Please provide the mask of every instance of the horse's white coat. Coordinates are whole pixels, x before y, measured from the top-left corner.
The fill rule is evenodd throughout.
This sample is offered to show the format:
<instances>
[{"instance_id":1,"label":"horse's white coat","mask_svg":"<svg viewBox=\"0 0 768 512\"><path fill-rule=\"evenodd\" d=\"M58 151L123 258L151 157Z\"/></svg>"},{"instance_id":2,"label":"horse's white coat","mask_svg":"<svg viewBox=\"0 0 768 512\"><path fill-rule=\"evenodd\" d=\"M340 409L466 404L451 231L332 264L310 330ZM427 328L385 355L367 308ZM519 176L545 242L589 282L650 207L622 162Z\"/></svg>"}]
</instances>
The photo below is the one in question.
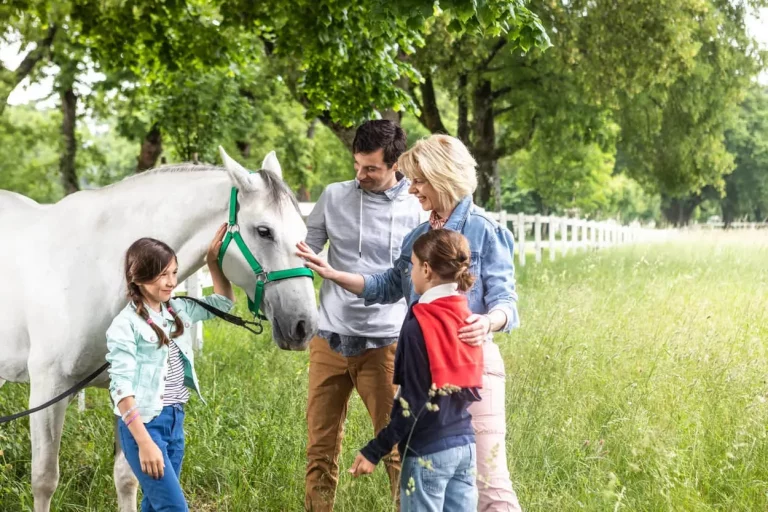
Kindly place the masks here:
<instances>
[{"instance_id":1,"label":"horse's white coat","mask_svg":"<svg viewBox=\"0 0 768 512\"><path fill-rule=\"evenodd\" d=\"M43 403L83 378L105 362L106 348L104 334L112 319L127 303L123 272L124 252L134 240L147 236L163 240L177 251L180 283L203 265L206 251L217 228L227 220L231 186L240 189L238 223L244 240L266 270L279 270L304 265L295 254L295 244L305 238L306 229L300 215L287 196L278 194L279 204L273 204L275 194L266 188L269 180L248 172L221 151L226 169L179 166L143 173L103 189L74 193L54 205L42 206L18 194L0 190L0 233L3 249L0 253L0 279L4 293L0 294L0 380L31 382L30 407ZM315 298L311 280L298 278L268 284L262 309L273 324L273 337L280 348L303 349L318 325ZM48 511L59 478L58 461L59 446L67 401L63 401L31 416L32 460L32 483L36 512ZM256 278L233 243L224 258L223 269L228 278L252 296ZM115 470L121 510L135 511L135 485L125 472L124 458L118 453ZM264 159L264 168L282 176L274 151ZM258 237L256 226L268 226L274 234L274 241ZM106 385L105 373L93 385Z\"/></svg>"}]
</instances>

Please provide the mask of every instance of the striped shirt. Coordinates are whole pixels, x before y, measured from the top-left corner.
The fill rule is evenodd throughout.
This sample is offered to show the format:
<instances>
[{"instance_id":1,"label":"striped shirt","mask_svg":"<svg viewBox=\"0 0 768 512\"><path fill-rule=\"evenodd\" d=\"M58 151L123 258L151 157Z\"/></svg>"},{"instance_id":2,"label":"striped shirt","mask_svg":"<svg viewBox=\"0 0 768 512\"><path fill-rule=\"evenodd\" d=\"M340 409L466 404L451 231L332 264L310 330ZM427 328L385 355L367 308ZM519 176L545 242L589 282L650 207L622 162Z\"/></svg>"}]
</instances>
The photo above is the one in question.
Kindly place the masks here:
<instances>
[{"instance_id":1,"label":"striped shirt","mask_svg":"<svg viewBox=\"0 0 768 512\"><path fill-rule=\"evenodd\" d=\"M184 384L184 362L180 350L172 339L169 344L168 370L163 399L163 406L167 406L175 404L185 404L189 399L190 395L189 391Z\"/></svg>"}]
</instances>

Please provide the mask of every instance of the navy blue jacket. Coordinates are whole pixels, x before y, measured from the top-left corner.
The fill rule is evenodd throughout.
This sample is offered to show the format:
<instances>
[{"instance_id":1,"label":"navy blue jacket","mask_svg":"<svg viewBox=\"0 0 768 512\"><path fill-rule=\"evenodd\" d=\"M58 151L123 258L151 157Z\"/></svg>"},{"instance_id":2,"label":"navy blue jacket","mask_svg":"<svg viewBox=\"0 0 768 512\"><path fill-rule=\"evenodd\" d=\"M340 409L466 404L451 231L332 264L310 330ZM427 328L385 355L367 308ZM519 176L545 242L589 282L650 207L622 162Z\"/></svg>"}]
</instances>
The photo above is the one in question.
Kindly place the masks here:
<instances>
[{"instance_id":1,"label":"navy blue jacket","mask_svg":"<svg viewBox=\"0 0 768 512\"><path fill-rule=\"evenodd\" d=\"M411 306L402 326L395 357L394 383L401 388L394 402L389 424L360 451L364 457L375 465L397 445L402 458L408 455L422 456L458 446L474 443L474 432L471 422L471 416L467 409L471 401L480 401L479 393L476 388L461 390L446 396L437 394L433 397L429 396L432 380L426 347L422 331ZM439 411L428 411L425 406L428 401L439 406ZM401 401L405 401L409 415L404 415L405 407Z\"/></svg>"}]
</instances>

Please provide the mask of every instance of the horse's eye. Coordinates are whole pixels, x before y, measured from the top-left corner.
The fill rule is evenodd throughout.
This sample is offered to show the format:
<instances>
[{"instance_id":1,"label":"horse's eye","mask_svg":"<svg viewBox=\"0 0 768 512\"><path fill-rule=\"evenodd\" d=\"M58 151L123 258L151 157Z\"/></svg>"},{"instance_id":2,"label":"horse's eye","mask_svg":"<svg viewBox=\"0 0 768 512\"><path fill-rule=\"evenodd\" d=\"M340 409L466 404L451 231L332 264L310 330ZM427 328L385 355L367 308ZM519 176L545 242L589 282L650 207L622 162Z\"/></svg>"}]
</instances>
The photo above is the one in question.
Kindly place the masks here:
<instances>
[{"instance_id":1,"label":"horse's eye","mask_svg":"<svg viewBox=\"0 0 768 512\"><path fill-rule=\"evenodd\" d=\"M269 228L265 227L257 227L257 232L259 236L266 239L273 240L273 236L272 232Z\"/></svg>"}]
</instances>

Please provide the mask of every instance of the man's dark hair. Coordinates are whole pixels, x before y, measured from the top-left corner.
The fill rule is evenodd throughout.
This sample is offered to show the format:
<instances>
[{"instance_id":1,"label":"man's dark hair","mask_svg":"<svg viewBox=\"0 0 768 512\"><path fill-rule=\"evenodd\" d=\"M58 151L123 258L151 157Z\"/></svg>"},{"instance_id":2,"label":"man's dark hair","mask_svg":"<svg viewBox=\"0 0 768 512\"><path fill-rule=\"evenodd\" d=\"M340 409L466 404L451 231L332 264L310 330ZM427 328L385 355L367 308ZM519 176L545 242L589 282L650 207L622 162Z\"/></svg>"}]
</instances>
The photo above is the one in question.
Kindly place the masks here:
<instances>
[{"instance_id":1,"label":"man's dark hair","mask_svg":"<svg viewBox=\"0 0 768 512\"><path fill-rule=\"evenodd\" d=\"M383 148L384 163L391 168L397 161L400 156L406 149L406 135L403 129L395 122L388 120L372 120L364 123L357 129L353 143L353 154L361 153L365 154L372 153Z\"/></svg>"}]
</instances>

